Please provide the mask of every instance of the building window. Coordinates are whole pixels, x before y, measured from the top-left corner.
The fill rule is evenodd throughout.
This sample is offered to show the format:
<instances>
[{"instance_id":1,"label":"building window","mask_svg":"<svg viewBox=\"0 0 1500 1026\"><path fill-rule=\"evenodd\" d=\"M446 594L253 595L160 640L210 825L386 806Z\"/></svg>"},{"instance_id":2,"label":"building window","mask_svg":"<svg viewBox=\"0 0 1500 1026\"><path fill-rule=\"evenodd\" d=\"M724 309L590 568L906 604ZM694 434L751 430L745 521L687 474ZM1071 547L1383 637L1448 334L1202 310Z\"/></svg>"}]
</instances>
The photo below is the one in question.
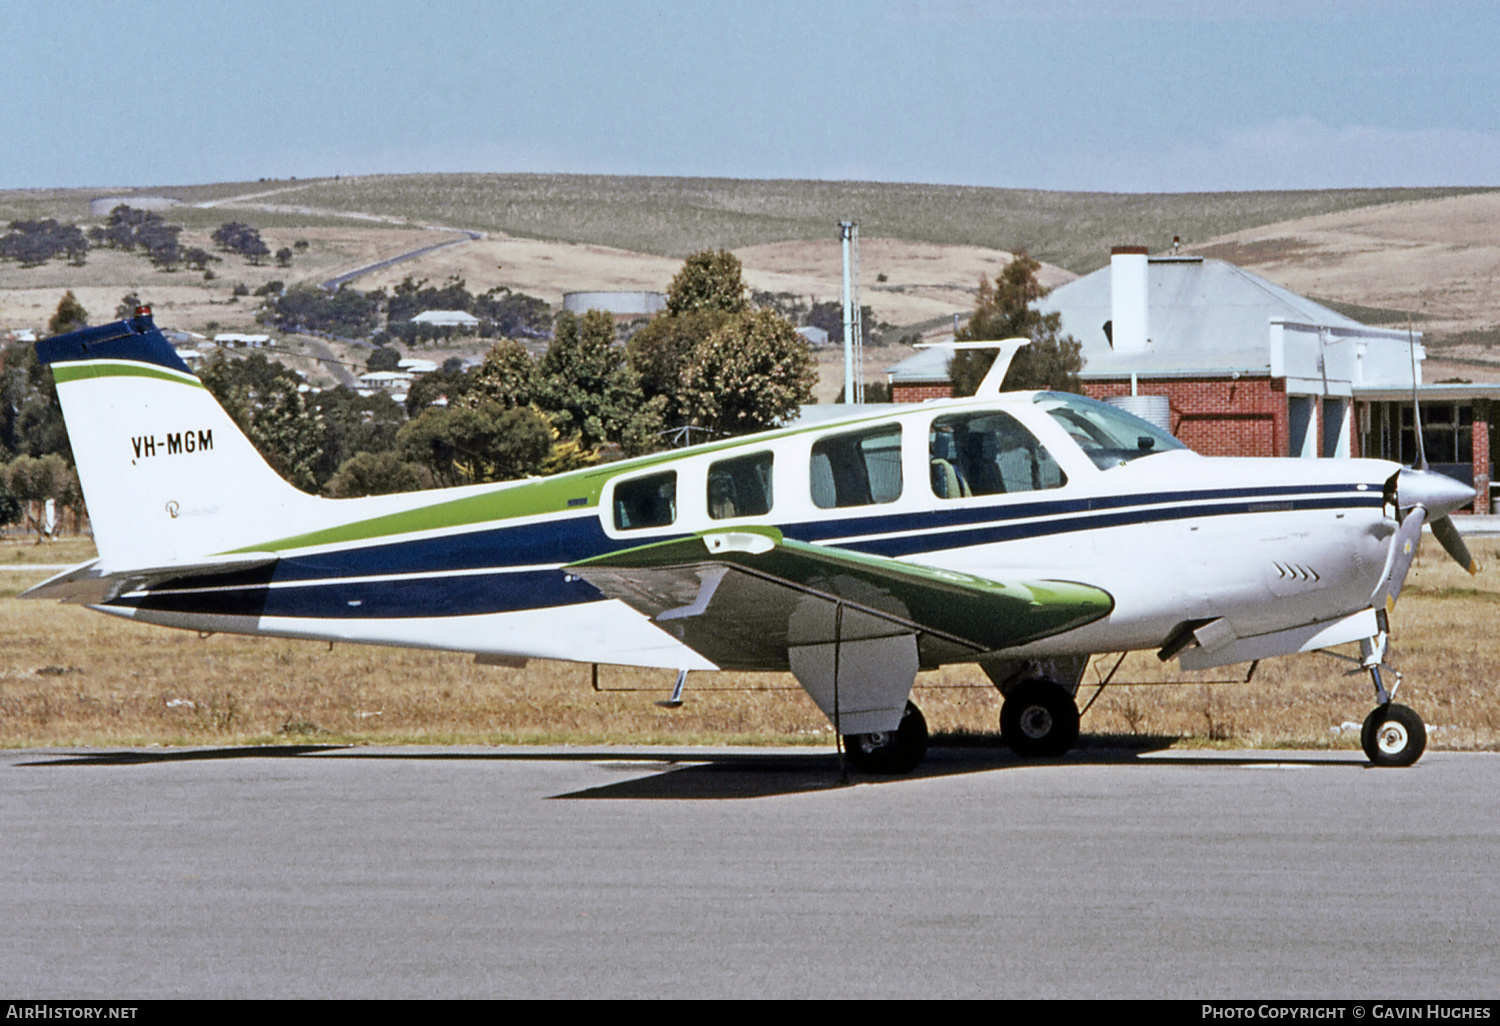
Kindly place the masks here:
<instances>
[{"instance_id":1,"label":"building window","mask_svg":"<svg viewBox=\"0 0 1500 1026\"><path fill-rule=\"evenodd\" d=\"M1470 405L1451 402L1422 402L1420 407L1423 430L1423 445L1428 462L1434 464L1472 464L1472 409ZM1412 425L1412 407L1406 406L1401 409L1401 462L1411 464L1416 459L1416 443Z\"/></svg>"}]
</instances>

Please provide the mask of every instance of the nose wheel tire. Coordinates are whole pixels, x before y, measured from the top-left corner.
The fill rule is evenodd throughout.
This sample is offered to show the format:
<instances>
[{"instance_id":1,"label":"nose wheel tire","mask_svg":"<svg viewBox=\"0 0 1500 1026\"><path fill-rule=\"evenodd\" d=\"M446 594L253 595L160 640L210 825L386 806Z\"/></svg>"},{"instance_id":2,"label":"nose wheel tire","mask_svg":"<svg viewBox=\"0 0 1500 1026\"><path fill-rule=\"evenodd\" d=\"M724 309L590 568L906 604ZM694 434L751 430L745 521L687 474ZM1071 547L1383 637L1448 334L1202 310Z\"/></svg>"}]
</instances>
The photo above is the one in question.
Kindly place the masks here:
<instances>
[{"instance_id":1,"label":"nose wheel tire","mask_svg":"<svg viewBox=\"0 0 1500 1026\"><path fill-rule=\"evenodd\" d=\"M1416 762L1424 752L1426 743L1426 730L1420 716L1407 706L1395 703L1389 703L1375 708L1364 721L1361 736L1362 747L1371 764L1378 767L1406 767Z\"/></svg>"},{"instance_id":2,"label":"nose wheel tire","mask_svg":"<svg viewBox=\"0 0 1500 1026\"><path fill-rule=\"evenodd\" d=\"M1080 715L1074 699L1061 687L1049 681L1034 680L1023 682L1012 689L1003 704L1000 716L1002 741L1018 755L1026 758L1062 756L1074 746L1078 738Z\"/></svg>"},{"instance_id":3,"label":"nose wheel tire","mask_svg":"<svg viewBox=\"0 0 1500 1026\"><path fill-rule=\"evenodd\" d=\"M899 728L894 731L848 735L844 735L845 753L849 763L860 772L871 774L906 774L914 770L924 758L928 747L929 734L925 719L915 703L907 702Z\"/></svg>"}]
</instances>

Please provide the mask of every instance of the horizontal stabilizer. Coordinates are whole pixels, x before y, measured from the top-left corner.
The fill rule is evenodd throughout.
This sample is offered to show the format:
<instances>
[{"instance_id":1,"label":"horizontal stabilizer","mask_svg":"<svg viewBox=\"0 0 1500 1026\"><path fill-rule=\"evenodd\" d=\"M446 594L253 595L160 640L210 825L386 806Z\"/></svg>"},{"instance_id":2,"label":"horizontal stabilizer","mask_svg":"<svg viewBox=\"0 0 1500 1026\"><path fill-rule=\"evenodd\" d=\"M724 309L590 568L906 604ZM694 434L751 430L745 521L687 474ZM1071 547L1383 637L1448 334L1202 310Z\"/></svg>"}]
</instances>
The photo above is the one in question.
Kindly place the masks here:
<instances>
[{"instance_id":1,"label":"horizontal stabilizer","mask_svg":"<svg viewBox=\"0 0 1500 1026\"><path fill-rule=\"evenodd\" d=\"M83 605L105 605L123 594L181 579L200 578L217 574L269 566L277 562L278 556L268 553L250 553L215 557L209 560L126 570L112 570L101 566L101 560L97 559L63 572L27 590L20 597L30 599L48 599Z\"/></svg>"}]
</instances>

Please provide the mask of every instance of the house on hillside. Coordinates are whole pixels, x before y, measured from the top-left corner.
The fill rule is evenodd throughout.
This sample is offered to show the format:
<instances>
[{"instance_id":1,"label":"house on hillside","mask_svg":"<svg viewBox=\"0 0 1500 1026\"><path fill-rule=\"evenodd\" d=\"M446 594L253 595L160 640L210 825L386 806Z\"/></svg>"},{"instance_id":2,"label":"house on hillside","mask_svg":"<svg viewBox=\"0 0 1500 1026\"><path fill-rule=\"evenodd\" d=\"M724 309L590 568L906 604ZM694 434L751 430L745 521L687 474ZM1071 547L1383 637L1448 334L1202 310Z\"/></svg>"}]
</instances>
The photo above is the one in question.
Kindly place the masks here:
<instances>
[{"instance_id":1,"label":"house on hillside","mask_svg":"<svg viewBox=\"0 0 1500 1026\"><path fill-rule=\"evenodd\" d=\"M1124 404L1131 395L1161 397L1170 430L1193 449L1213 456L1382 457L1410 464L1415 457L1412 393L1415 376L1428 458L1434 468L1476 487L1487 511L1492 471L1489 442L1493 400L1500 400L1500 385L1426 385L1420 380L1424 350L1418 333L1367 326L1222 260L1178 255L1150 256L1143 247L1115 247L1108 266L1057 288L1038 303L1040 311L1060 313L1062 332L1080 341L1085 362L1081 377L1087 395ZM911 401L951 394L944 350L929 350L889 369L894 400Z\"/></svg>"},{"instance_id":2,"label":"house on hillside","mask_svg":"<svg viewBox=\"0 0 1500 1026\"><path fill-rule=\"evenodd\" d=\"M478 327L480 323L479 318L465 311L447 310L426 310L411 318L413 323L427 324L437 327L459 327L472 329Z\"/></svg>"}]
</instances>

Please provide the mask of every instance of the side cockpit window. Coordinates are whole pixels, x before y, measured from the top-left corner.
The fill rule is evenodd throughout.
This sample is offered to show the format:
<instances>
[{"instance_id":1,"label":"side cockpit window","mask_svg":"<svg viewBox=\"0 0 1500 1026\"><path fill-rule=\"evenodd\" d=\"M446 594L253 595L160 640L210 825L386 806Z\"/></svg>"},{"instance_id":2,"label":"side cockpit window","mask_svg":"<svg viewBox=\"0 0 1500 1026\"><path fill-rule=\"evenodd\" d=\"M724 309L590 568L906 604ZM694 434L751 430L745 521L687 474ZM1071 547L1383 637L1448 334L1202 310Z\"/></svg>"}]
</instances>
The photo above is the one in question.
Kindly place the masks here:
<instances>
[{"instance_id":1,"label":"side cockpit window","mask_svg":"<svg viewBox=\"0 0 1500 1026\"><path fill-rule=\"evenodd\" d=\"M707 503L709 515L714 520L769 514L773 503L772 475L773 467L773 453L763 452L753 455L714 462L709 469L707 479Z\"/></svg>"},{"instance_id":2,"label":"side cockpit window","mask_svg":"<svg viewBox=\"0 0 1500 1026\"><path fill-rule=\"evenodd\" d=\"M670 471L616 483L613 495L613 516L616 529L625 530L670 526L676 520L676 471Z\"/></svg>"},{"instance_id":3,"label":"side cockpit window","mask_svg":"<svg viewBox=\"0 0 1500 1026\"><path fill-rule=\"evenodd\" d=\"M1187 447L1167 431L1119 408L1086 397L1063 393L1037 393L1034 401L1062 427L1097 467L1107 470L1141 458Z\"/></svg>"},{"instance_id":4,"label":"side cockpit window","mask_svg":"<svg viewBox=\"0 0 1500 1026\"><path fill-rule=\"evenodd\" d=\"M810 464L810 495L818 508L826 509L888 503L898 499L902 494L901 425L886 425L877 428L822 438L813 445Z\"/></svg>"},{"instance_id":5,"label":"side cockpit window","mask_svg":"<svg viewBox=\"0 0 1500 1026\"><path fill-rule=\"evenodd\" d=\"M1010 415L998 411L955 415L934 419L929 434L931 485L935 497L949 499L1061 488L1066 482L1066 476L1047 450L1032 434Z\"/></svg>"}]
</instances>

